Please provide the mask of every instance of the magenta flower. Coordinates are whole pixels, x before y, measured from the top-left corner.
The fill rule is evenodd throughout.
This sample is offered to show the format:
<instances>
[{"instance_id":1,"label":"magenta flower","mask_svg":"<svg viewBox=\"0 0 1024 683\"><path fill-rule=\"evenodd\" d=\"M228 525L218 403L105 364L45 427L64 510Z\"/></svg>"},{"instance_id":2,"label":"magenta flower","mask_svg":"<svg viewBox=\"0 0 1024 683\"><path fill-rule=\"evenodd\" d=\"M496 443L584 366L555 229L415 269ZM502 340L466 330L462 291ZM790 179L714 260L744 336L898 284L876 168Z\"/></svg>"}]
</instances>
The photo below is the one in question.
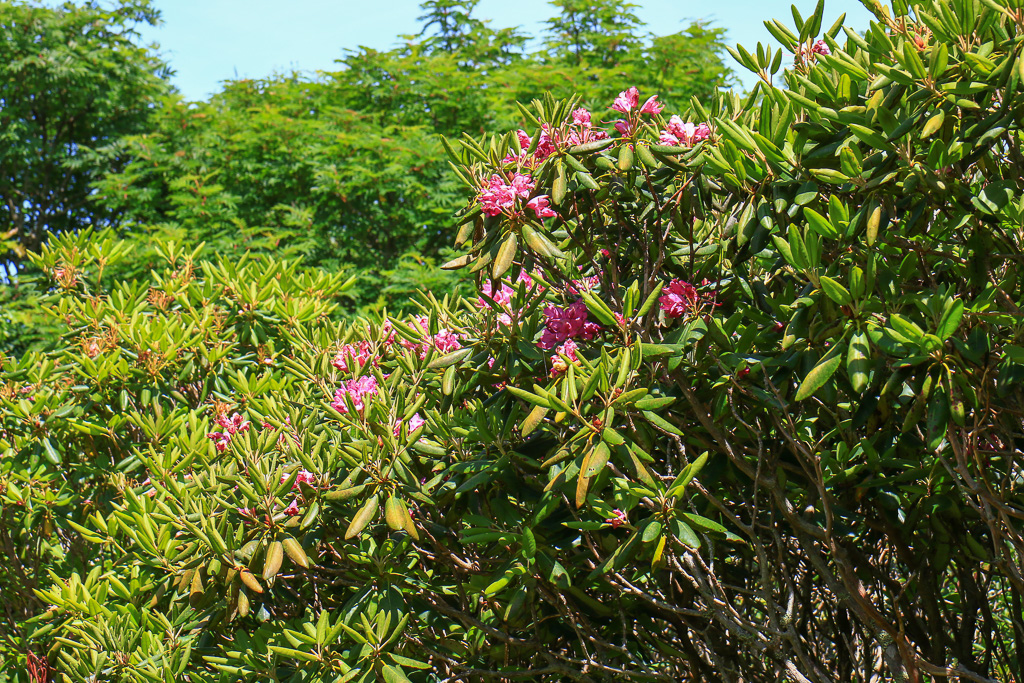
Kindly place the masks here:
<instances>
[{"instance_id":1,"label":"magenta flower","mask_svg":"<svg viewBox=\"0 0 1024 683\"><path fill-rule=\"evenodd\" d=\"M670 118L667 129L661 132L660 140L662 144L691 146L710 137L710 127L705 123L695 124L688 122L684 123L676 114Z\"/></svg>"},{"instance_id":2,"label":"magenta flower","mask_svg":"<svg viewBox=\"0 0 1024 683\"><path fill-rule=\"evenodd\" d=\"M376 379L372 376L364 376L344 382L336 391L331 406L344 415L349 412L345 397L349 395L356 410L362 414L365 407L364 399L368 402L370 398L377 394L379 389Z\"/></svg>"},{"instance_id":3,"label":"magenta flower","mask_svg":"<svg viewBox=\"0 0 1024 683\"><path fill-rule=\"evenodd\" d=\"M578 346L572 339L568 339L556 348L556 352L551 358L552 367L551 374L553 376L560 374L565 371L568 366L563 356L575 363L578 359L576 353Z\"/></svg>"},{"instance_id":4,"label":"magenta flower","mask_svg":"<svg viewBox=\"0 0 1024 683\"><path fill-rule=\"evenodd\" d=\"M461 348L461 336L442 328L433 338L432 342L434 347L441 353L448 353L457 350Z\"/></svg>"},{"instance_id":5,"label":"magenta flower","mask_svg":"<svg viewBox=\"0 0 1024 683\"><path fill-rule=\"evenodd\" d=\"M618 528L628 522L627 514L623 511L619 509L613 509L613 517L604 520L613 528Z\"/></svg>"},{"instance_id":6,"label":"magenta flower","mask_svg":"<svg viewBox=\"0 0 1024 683\"><path fill-rule=\"evenodd\" d=\"M511 305L512 299L517 290L508 284L502 283L496 290L490 281L486 281L481 288L481 293L486 296L489 297L503 309L508 310ZM527 290L532 286L533 280L527 272L521 271L516 281L525 283ZM479 297L477 301L478 308L489 308L490 304L485 298ZM508 316L503 314L505 319L508 320Z\"/></svg>"},{"instance_id":7,"label":"magenta flower","mask_svg":"<svg viewBox=\"0 0 1024 683\"><path fill-rule=\"evenodd\" d=\"M549 199L548 195L539 195L527 202L527 206L534 211L538 219L543 219L549 217L554 217L558 214L553 210L549 208Z\"/></svg>"},{"instance_id":8,"label":"magenta flower","mask_svg":"<svg viewBox=\"0 0 1024 683\"><path fill-rule=\"evenodd\" d=\"M538 140L538 145L534 152L534 162L539 163L556 151L557 147L557 139L553 137L551 129L547 124L543 124L542 128L542 132Z\"/></svg>"},{"instance_id":9,"label":"magenta flower","mask_svg":"<svg viewBox=\"0 0 1024 683\"><path fill-rule=\"evenodd\" d=\"M815 54L828 55L832 54L829 48L825 43L823 39L819 39L819 40L815 42L810 51Z\"/></svg>"},{"instance_id":10,"label":"magenta flower","mask_svg":"<svg viewBox=\"0 0 1024 683\"><path fill-rule=\"evenodd\" d=\"M657 101L658 96L654 95L648 99L640 109L640 113L655 115L663 111L664 105Z\"/></svg>"},{"instance_id":11,"label":"magenta flower","mask_svg":"<svg viewBox=\"0 0 1024 683\"><path fill-rule=\"evenodd\" d=\"M207 434L208 438L214 441L215 448L219 452L223 452L228 448L231 438L230 434L219 432L211 432Z\"/></svg>"},{"instance_id":12,"label":"magenta flower","mask_svg":"<svg viewBox=\"0 0 1024 683\"><path fill-rule=\"evenodd\" d=\"M300 484L304 483L311 487L315 486L316 480L316 475L302 468L297 475L294 483L293 484L293 490L300 490ZM289 475L284 473L281 478L281 484L288 480Z\"/></svg>"},{"instance_id":13,"label":"magenta flower","mask_svg":"<svg viewBox=\"0 0 1024 683\"><path fill-rule=\"evenodd\" d=\"M616 131L620 133L620 135L627 137L632 135L634 129L632 123L626 120L618 120L614 125Z\"/></svg>"},{"instance_id":14,"label":"magenta flower","mask_svg":"<svg viewBox=\"0 0 1024 683\"><path fill-rule=\"evenodd\" d=\"M520 198L527 199L536 186L533 179L528 175L517 172L513 176L511 186L514 193Z\"/></svg>"},{"instance_id":15,"label":"magenta flower","mask_svg":"<svg viewBox=\"0 0 1024 683\"><path fill-rule=\"evenodd\" d=\"M290 516L296 516L300 514L299 509L298 501L296 497L284 510L284 514Z\"/></svg>"},{"instance_id":16,"label":"magenta flower","mask_svg":"<svg viewBox=\"0 0 1024 683\"><path fill-rule=\"evenodd\" d=\"M417 412L414 415L410 417L407 423L407 433L411 434L424 425L426 421ZM403 422L400 420L395 422L393 433L397 438L400 434Z\"/></svg>"},{"instance_id":17,"label":"magenta flower","mask_svg":"<svg viewBox=\"0 0 1024 683\"><path fill-rule=\"evenodd\" d=\"M639 100L639 90L634 86L626 90L621 92L612 105L611 109L624 113L628 113L638 106Z\"/></svg>"},{"instance_id":18,"label":"magenta flower","mask_svg":"<svg viewBox=\"0 0 1024 683\"><path fill-rule=\"evenodd\" d=\"M342 346L332 361L332 365L343 372L349 372L350 368L348 362L350 358L354 359L360 367L364 366L370 361L373 349L372 345L369 341L361 340L353 344L346 344ZM373 365L377 365L377 359L373 357ZM352 366L351 371L357 369Z\"/></svg>"},{"instance_id":19,"label":"magenta flower","mask_svg":"<svg viewBox=\"0 0 1024 683\"><path fill-rule=\"evenodd\" d=\"M600 326L588 320L588 311L585 304L580 300L565 309L554 306L547 306L544 311L546 327L539 344L542 348L549 350L571 338L587 340L593 339L600 331Z\"/></svg>"},{"instance_id":20,"label":"magenta flower","mask_svg":"<svg viewBox=\"0 0 1024 683\"><path fill-rule=\"evenodd\" d=\"M588 129L591 125L591 114L586 108L578 108L572 112L572 118L575 124Z\"/></svg>"},{"instance_id":21,"label":"magenta flower","mask_svg":"<svg viewBox=\"0 0 1024 683\"><path fill-rule=\"evenodd\" d=\"M668 318L679 318L695 307L698 295L696 289L692 284L676 279L663 289L659 301L662 310Z\"/></svg>"},{"instance_id":22,"label":"magenta flower","mask_svg":"<svg viewBox=\"0 0 1024 683\"><path fill-rule=\"evenodd\" d=\"M496 216L501 214L503 210L511 211L515 205L516 197L515 191L511 186L507 185L499 175L494 174L479 194L478 198L484 213L490 216Z\"/></svg>"},{"instance_id":23,"label":"magenta flower","mask_svg":"<svg viewBox=\"0 0 1024 683\"><path fill-rule=\"evenodd\" d=\"M216 419L216 424L222 428L228 436L249 430L250 423L244 417L235 412L231 417L221 416Z\"/></svg>"},{"instance_id":24,"label":"magenta flower","mask_svg":"<svg viewBox=\"0 0 1024 683\"><path fill-rule=\"evenodd\" d=\"M429 321L428 316L413 316L412 325L421 331L426 339L421 342L417 342L404 339L400 339L400 344L405 348L415 351L421 360L426 358L431 347L442 353L447 353L461 348L461 336L444 328L433 336L429 336Z\"/></svg>"}]
</instances>

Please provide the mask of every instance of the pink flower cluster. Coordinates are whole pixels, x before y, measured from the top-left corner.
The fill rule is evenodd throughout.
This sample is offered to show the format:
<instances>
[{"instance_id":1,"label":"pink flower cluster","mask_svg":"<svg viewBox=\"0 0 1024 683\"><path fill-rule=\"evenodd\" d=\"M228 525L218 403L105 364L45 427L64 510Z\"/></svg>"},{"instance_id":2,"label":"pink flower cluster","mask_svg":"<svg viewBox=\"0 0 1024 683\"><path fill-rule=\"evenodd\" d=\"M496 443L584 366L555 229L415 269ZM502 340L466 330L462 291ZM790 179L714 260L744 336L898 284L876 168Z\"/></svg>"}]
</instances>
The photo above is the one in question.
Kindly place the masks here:
<instances>
[{"instance_id":1,"label":"pink flower cluster","mask_svg":"<svg viewBox=\"0 0 1024 683\"><path fill-rule=\"evenodd\" d=\"M490 281L486 281L481 288L481 293L494 301L500 308L502 312L498 314L497 318L500 323L507 325L511 325L511 318L509 314L512 300L516 293L516 289L512 286L503 282L496 290ZM517 282L524 282L528 291L534 282L526 271L521 271ZM477 307L481 309L490 308L491 304L482 296L477 299Z\"/></svg>"},{"instance_id":2,"label":"pink flower cluster","mask_svg":"<svg viewBox=\"0 0 1024 683\"><path fill-rule=\"evenodd\" d=\"M619 96L615 99L611 109L627 114L633 111L639 105L639 90L634 86L624 91L620 92ZM649 114L654 115L661 112L664 105L657 101L657 94L647 99L639 110L641 114Z\"/></svg>"},{"instance_id":3,"label":"pink flower cluster","mask_svg":"<svg viewBox=\"0 0 1024 683\"><path fill-rule=\"evenodd\" d=\"M362 415L366 403L380 390L375 378L369 375L365 375L343 383L336 391L331 406L340 413L345 414L349 412L346 396L350 398L355 409Z\"/></svg>"},{"instance_id":4,"label":"pink flower cluster","mask_svg":"<svg viewBox=\"0 0 1024 683\"><path fill-rule=\"evenodd\" d=\"M624 136L631 136L636 129L638 116L632 113L637 110L639 114L656 115L662 111L664 105L657 101L657 95L648 98L642 106L639 105L639 90L634 86L618 94L610 109L626 114L628 118L618 121L614 124L617 131Z\"/></svg>"},{"instance_id":5,"label":"pink flower cluster","mask_svg":"<svg viewBox=\"0 0 1024 683\"><path fill-rule=\"evenodd\" d=\"M535 182L530 176L517 171L512 176L511 183L507 183L500 175L494 173L480 192L478 198L484 213L490 216L497 216L504 212L510 215L518 211L521 200L526 200L526 206L534 211L537 217L541 219L557 215L554 211L550 209L548 195L542 195L529 199L530 195L535 188Z\"/></svg>"},{"instance_id":6,"label":"pink flower cluster","mask_svg":"<svg viewBox=\"0 0 1024 683\"><path fill-rule=\"evenodd\" d=\"M527 155L527 151L532 143L532 138L527 132L521 129L516 131L521 150L518 154L511 153L503 159L503 163L517 163L533 168L557 150L557 133L551 130L549 124L543 124L537 145L532 155Z\"/></svg>"},{"instance_id":7,"label":"pink flower cluster","mask_svg":"<svg viewBox=\"0 0 1024 683\"><path fill-rule=\"evenodd\" d=\"M244 432L248 430L250 425L249 421L239 414L235 412L231 417L221 416L215 420L215 424L220 427L222 431L216 431L208 433L207 437L214 441L215 447L218 452L223 452L228 448L231 438L234 434Z\"/></svg>"},{"instance_id":8,"label":"pink flower cluster","mask_svg":"<svg viewBox=\"0 0 1024 683\"><path fill-rule=\"evenodd\" d=\"M569 339L576 339L591 340L600 332L601 328L597 323L589 321L587 307L582 301L578 301L566 308L551 306L546 307L544 311L546 326L539 343L542 349L550 350Z\"/></svg>"},{"instance_id":9,"label":"pink flower cluster","mask_svg":"<svg viewBox=\"0 0 1024 683\"><path fill-rule=\"evenodd\" d=\"M429 335L429 320L427 316L415 316L412 321L414 327L419 329L426 338L425 342L416 342L400 338L399 343L405 348L416 351L421 360L426 359L431 347L444 354L457 350L461 348L461 336L443 327L436 335Z\"/></svg>"},{"instance_id":10,"label":"pink flower cluster","mask_svg":"<svg viewBox=\"0 0 1024 683\"><path fill-rule=\"evenodd\" d=\"M627 513L617 508L612 511L612 517L605 520L605 522L613 528L617 528L629 522L628 521Z\"/></svg>"},{"instance_id":11,"label":"pink flower cluster","mask_svg":"<svg viewBox=\"0 0 1024 683\"><path fill-rule=\"evenodd\" d=\"M825 43L823 39L819 39L808 49L803 45L798 45L796 52L798 59L803 60L813 59L815 55L830 55L831 53L830 49Z\"/></svg>"},{"instance_id":12,"label":"pink flower cluster","mask_svg":"<svg viewBox=\"0 0 1024 683\"><path fill-rule=\"evenodd\" d=\"M669 285L663 288L659 301L662 310L667 318L678 318L695 308L698 300L698 293L695 287L691 284L682 280L677 279L671 281Z\"/></svg>"},{"instance_id":13,"label":"pink flower cluster","mask_svg":"<svg viewBox=\"0 0 1024 683\"><path fill-rule=\"evenodd\" d=\"M304 483L311 487L314 487L316 483L316 475L302 468L297 475L294 483L293 484L293 490L300 490L300 484ZM285 483L290 475L284 473L281 478L281 483Z\"/></svg>"},{"instance_id":14,"label":"pink flower cluster","mask_svg":"<svg viewBox=\"0 0 1024 683\"><path fill-rule=\"evenodd\" d=\"M567 141L569 145L578 145L607 138L608 134L602 130L593 128L591 120L591 113L584 108L578 108L572 112L572 118L573 122L570 126Z\"/></svg>"},{"instance_id":15,"label":"pink flower cluster","mask_svg":"<svg viewBox=\"0 0 1024 683\"><path fill-rule=\"evenodd\" d=\"M350 370L349 363L349 358L353 359L358 363L359 367L364 367L371 358L373 351L373 347L371 342L365 340L361 340L353 344L346 344L342 346L332 361L332 365L343 372L347 372ZM372 359L373 365L377 365L378 361L375 357ZM357 370L353 366L352 371Z\"/></svg>"},{"instance_id":16,"label":"pink flower cluster","mask_svg":"<svg viewBox=\"0 0 1024 683\"><path fill-rule=\"evenodd\" d=\"M407 433L411 434L424 425L426 421L417 412L407 420ZM394 424L393 433L396 438L400 435L403 421L399 420Z\"/></svg>"},{"instance_id":17,"label":"pink flower cluster","mask_svg":"<svg viewBox=\"0 0 1024 683\"><path fill-rule=\"evenodd\" d=\"M592 127L590 112L584 108L579 108L571 113L572 122L568 124L568 132L564 136L560 130L551 128L548 124L543 124L538 138L538 142L531 156L526 154L532 142L532 137L525 131L520 129L516 132L521 150L518 154L510 153L503 159L503 163L514 163L531 168L535 167L556 151L558 147L564 144L577 145L596 140L607 139L607 132Z\"/></svg>"},{"instance_id":18,"label":"pink flower cluster","mask_svg":"<svg viewBox=\"0 0 1024 683\"><path fill-rule=\"evenodd\" d=\"M710 137L710 128L706 123L694 124L690 122L683 122L678 115L673 115L670 119L667 128L661 131L660 142L665 145L680 145L691 146Z\"/></svg>"},{"instance_id":19,"label":"pink flower cluster","mask_svg":"<svg viewBox=\"0 0 1024 683\"><path fill-rule=\"evenodd\" d=\"M574 363L578 360L576 353L578 346L572 339L569 339L555 349L556 353L551 358L552 369L550 374L553 376L560 374L566 370L568 366L566 362L561 356L564 356Z\"/></svg>"}]
</instances>

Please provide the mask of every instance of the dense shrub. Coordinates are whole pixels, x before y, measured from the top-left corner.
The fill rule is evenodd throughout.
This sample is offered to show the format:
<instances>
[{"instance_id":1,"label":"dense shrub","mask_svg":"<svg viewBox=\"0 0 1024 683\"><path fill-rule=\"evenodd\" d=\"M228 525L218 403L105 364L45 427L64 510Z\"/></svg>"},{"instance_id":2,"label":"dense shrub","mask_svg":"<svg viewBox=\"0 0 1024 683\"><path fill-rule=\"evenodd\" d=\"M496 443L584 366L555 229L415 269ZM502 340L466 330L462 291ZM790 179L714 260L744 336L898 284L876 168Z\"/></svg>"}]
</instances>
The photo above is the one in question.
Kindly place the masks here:
<instances>
[{"instance_id":1,"label":"dense shrub","mask_svg":"<svg viewBox=\"0 0 1024 683\"><path fill-rule=\"evenodd\" d=\"M69 345L58 353L7 362L1 416L5 591L24 590L24 601L5 603L5 655L77 680L854 680L1016 680L1021 672L1021 473L1020 218L1020 8L960 0L893 16L881 8L866 34L822 28L822 6L794 29L768 24L794 60L783 89L769 85L784 56L768 47L737 56L764 81L746 100L727 94L670 117L652 93L621 92L607 127L572 101L545 100L523 108L526 130L445 144L468 199L454 242L465 253L444 267L476 273L479 295L463 301L421 296L422 315L340 325L322 323L342 278L299 274L285 263L205 264L168 247L165 268L147 285L99 286L104 254L84 258L86 240L63 239L36 259L55 282L53 312L67 324Z\"/></svg>"}]
</instances>

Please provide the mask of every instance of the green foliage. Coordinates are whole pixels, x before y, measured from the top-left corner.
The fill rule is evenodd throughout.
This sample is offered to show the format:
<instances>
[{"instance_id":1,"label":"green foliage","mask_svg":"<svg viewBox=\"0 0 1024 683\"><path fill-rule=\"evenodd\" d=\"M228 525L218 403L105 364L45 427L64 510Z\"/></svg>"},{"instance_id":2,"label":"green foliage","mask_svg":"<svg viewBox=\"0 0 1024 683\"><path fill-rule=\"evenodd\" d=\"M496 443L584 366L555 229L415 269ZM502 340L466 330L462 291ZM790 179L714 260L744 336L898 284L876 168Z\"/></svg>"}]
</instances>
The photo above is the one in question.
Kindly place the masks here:
<instances>
[{"instance_id":1,"label":"green foliage","mask_svg":"<svg viewBox=\"0 0 1024 683\"><path fill-rule=\"evenodd\" d=\"M89 203L92 181L104 172L119 169L126 159L119 144L120 137L141 131L157 98L168 89L163 77L167 68L150 50L136 46L132 26L139 21L156 22L159 15L147 0L119 0L110 11L91 5L79 7L67 4L55 9L7 0L0 2L0 43L3 47L0 78L0 269L23 262L28 249L37 250L49 235L106 222L112 217Z\"/></svg>"},{"instance_id":2,"label":"green foliage","mask_svg":"<svg viewBox=\"0 0 1024 683\"><path fill-rule=\"evenodd\" d=\"M337 324L325 320L344 281L271 260L205 263L171 245L149 283L102 285L122 245L88 235L60 239L34 260L55 286L49 308L67 329L65 346L5 363L0 396L2 543L15 549L0 573L5 595L5 657L33 656L70 680L369 681L524 678L578 680L922 680L941 675L970 680L1012 680L1020 675L1020 460L1023 354L1019 338L1021 213L1018 14L965 3L880 21L840 44L837 24L815 49L822 8L792 29L772 24L796 57L783 89L769 85L782 60L772 48L737 53L764 81L747 99L725 93L670 115L623 102L618 136L574 112L579 102L546 98L523 108L529 145L513 132L444 142L468 205L456 214L458 255L443 266L473 274L477 287L470 300L423 294L419 316Z\"/></svg>"},{"instance_id":3,"label":"green foliage","mask_svg":"<svg viewBox=\"0 0 1024 683\"><path fill-rule=\"evenodd\" d=\"M526 37L510 29L493 29L472 15L475 2L425 2L422 35L386 53L364 48L346 54L339 71L304 80L296 75L230 83L207 103L187 103L170 96L155 110L149 129L124 141L133 160L125 168L114 168L96 183L98 202L141 242L124 276L142 275L159 260L146 245L165 239L201 241L220 254L259 253L301 257L307 265L326 268L355 267L365 282L355 291L359 307L377 306L382 291L391 310L409 307L400 290L378 287L387 272L395 270L403 254L413 252L434 260L447 243L442 229L460 200L437 136L523 124L515 101L528 101L549 91L567 97L577 90L598 107L612 100L623 75L647 88L672 81L665 94L680 106L692 96L708 98L715 83L725 83L731 73L721 61L723 31L695 24L684 32L664 37L642 36L635 20L616 28L585 19L587 40L620 40L616 31L631 31L629 59L591 63L566 57L557 49L524 53ZM558 6L563 12L579 18L578 9ZM425 289L442 283L426 279L418 284ZM450 295L455 277L444 279ZM610 5L600 12L620 12Z\"/></svg>"},{"instance_id":4,"label":"green foliage","mask_svg":"<svg viewBox=\"0 0 1024 683\"><path fill-rule=\"evenodd\" d=\"M652 91L620 94L617 132L578 111L580 99L543 98L516 109L526 130L441 141L466 205L456 214L455 253L442 267L476 279L469 298L423 293L418 315L331 323L344 278L261 256L206 261L172 243L155 251L162 264L139 284L112 278L127 245L105 235L63 236L32 259L53 288L47 303L66 340L55 351L6 361L0 378L0 543L13 550L0 570L4 596L3 657L49 667L71 680L316 681L557 680L1015 680L1021 677L1021 463L1024 351L1020 338L1022 214L1020 2L962 2L883 11L864 34L823 25L823 2L809 17L767 24L782 46L735 53L762 81L746 98L726 93L673 110L639 106ZM417 47L415 59L458 59ZM409 282L427 277L412 255Z\"/></svg>"}]
</instances>

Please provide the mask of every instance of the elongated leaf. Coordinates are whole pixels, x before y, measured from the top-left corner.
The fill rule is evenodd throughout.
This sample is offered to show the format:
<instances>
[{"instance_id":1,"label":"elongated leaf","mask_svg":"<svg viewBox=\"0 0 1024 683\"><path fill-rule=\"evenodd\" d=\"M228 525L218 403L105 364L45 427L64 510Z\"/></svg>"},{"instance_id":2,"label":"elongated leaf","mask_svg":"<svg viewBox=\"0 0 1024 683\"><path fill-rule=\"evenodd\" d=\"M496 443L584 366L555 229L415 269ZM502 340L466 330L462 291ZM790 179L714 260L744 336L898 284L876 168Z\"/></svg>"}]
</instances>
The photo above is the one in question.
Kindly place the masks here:
<instances>
[{"instance_id":1,"label":"elongated leaf","mask_svg":"<svg viewBox=\"0 0 1024 683\"><path fill-rule=\"evenodd\" d=\"M375 516L379 507L379 500L377 495L373 495L367 500L356 514L350 524L345 535L345 539L350 539L360 534L367 525Z\"/></svg>"},{"instance_id":2,"label":"elongated leaf","mask_svg":"<svg viewBox=\"0 0 1024 683\"><path fill-rule=\"evenodd\" d=\"M275 577L279 571L282 564L283 556L283 548L282 543L278 541L274 541L268 547L265 558L262 575L265 580L269 580Z\"/></svg>"},{"instance_id":3,"label":"elongated leaf","mask_svg":"<svg viewBox=\"0 0 1024 683\"><path fill-rule=\"evenodd\" d=\"M812 395L828 381L838 368L842 359L841 354L836 352L832 352L821 360L807 375L799 387L795 397L795 401L800 401L805 399Z\"/></svg>"},{"instance_id":4,"label":"elongated leaf","mask_svg":"<svg viewBox=\"0 0 1024 683\"><path fill-rule=\"evenodd\" d=\"M457 363L467 358L474 352L474 348L469 347L457 350L435 359L428 364L428 369L435 369L446 368Z\"/></svg>"},{"instance_id":5,"label":"elongated leaf","mask_svg":"<svg viewBox=\"0 0 1024 683\"><path fill-rule=\"evenodd\" d=\"M952 303L948 304L939 322L936 334L940 339L944 340L950 337L955 333L959 326L964 314L964 305L962 300L954 299Z\"/></svg>"},{"instance_id":6,"label":"elongated leaf","mask_svg":"<svg viewBox=\"0 0 1024 683\"><path fill-rule=\"evenodd\" d=\"M819 281L822 289L828 297L838 304L847 306L851 304L852 300L851 294L843 285L832 279L825 276L820 276Z\"/></svg>"}]
</instances>

